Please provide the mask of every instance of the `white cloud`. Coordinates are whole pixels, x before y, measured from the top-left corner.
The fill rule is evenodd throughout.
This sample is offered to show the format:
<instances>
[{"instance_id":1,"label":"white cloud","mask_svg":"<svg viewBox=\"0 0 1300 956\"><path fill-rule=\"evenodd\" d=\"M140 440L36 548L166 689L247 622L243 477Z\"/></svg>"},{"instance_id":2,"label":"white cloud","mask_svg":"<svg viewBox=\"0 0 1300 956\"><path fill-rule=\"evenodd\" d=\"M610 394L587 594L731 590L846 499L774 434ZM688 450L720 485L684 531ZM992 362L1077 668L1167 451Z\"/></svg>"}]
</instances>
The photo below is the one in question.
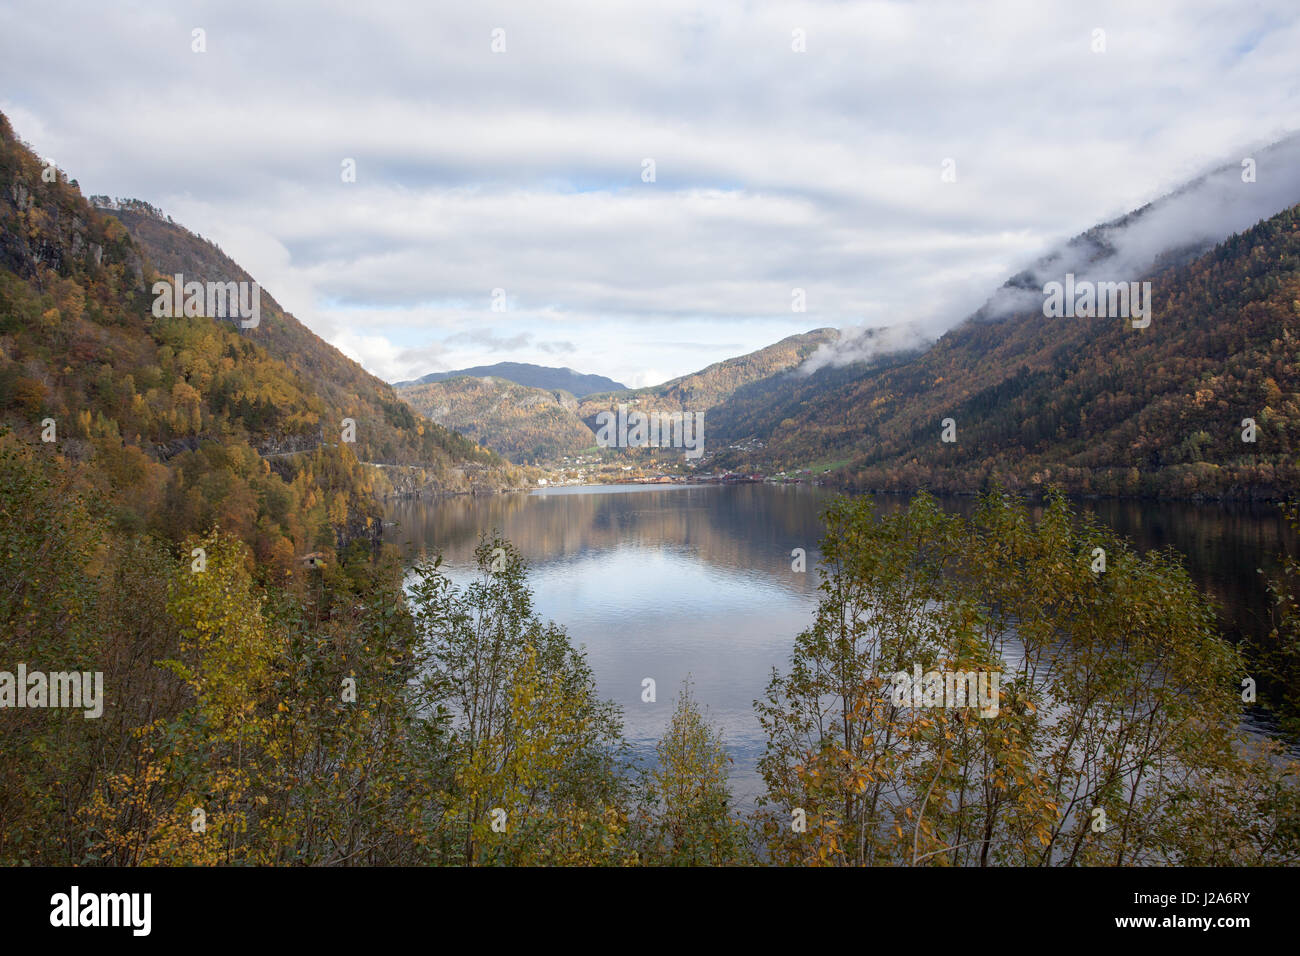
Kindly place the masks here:
<instances>
[{"instance_id":1,"label":"white cloud","mask_svg":"<svg viewBox=\"0 0 1300 956\"><path fill-rule=\"evenodd\" d=\"M1216 162L1300 128L1300 93L1293 79L1300 15L1292 0L1228 7L1210 0L1155 4L1046 2L956 3L711 2L406 4L199 2L183 8L34 0L0 7L0 34L6 37L0 104L23 136L78 177L84 191L145 198L223 247L303 322L385 378L510 359L571 366L636 384L676 376L815 326L910 325L933 332L968 314L996 285L1054 243L1152 199ZM489 311L492 289L506 288L510 312ZM809 312L790 311L791 288L806 289ZM208 53L191 53L190 30L206 29ZM490 52L491 29L506 29L507 53ZM356 159L358 182L340 182L342 159ZM1107 52L1091 53L1091 30L1107 30ZM940 163L955 159L957 182L940 182ZM641 182L641 161L655 159L657 182ZM791 51L793 28L807 33L807 53ZM490 327L493 338L457 338Z\"/></svg>"}]
</instances>

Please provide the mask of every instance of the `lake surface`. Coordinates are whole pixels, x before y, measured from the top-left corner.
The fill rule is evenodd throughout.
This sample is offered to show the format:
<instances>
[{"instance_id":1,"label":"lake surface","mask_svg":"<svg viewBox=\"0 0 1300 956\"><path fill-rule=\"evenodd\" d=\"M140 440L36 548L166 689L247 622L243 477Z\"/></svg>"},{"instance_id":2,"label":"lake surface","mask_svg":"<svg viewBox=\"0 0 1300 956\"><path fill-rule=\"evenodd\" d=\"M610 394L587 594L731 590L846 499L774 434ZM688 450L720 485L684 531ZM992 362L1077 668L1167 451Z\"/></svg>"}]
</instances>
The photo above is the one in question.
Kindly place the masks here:
<instances>
[{"instance_id":1,"label":"lake surface","mask_svg":"<svg viewBox=\"0 0 1300 956\"><path fill-rule=\"evenodd\" d=\"M564 626L574 643L585 647L602 696L622 706L626 733L637 761L653 760L653 747L667 725L683 680L690 678L695 697L722 733L734 761L732 779L737 798L748 799L762 791L755 767L765 742L753 711L753 700L762 696L774 667L786 669L795 636L810 625L818 600L817 545L823 531L819 516L831 495L818 487L762 484L567 487L519 494L390 502L386 518L398 523L384 537L412 552L442 553L449 576L459 584L472 578L473 554L480 532L499 528L527 560L537 614ZM1255 638L1268 631L1268 598L1264 576L1278 568L1278 555L1294 542L1276 507L1128 501L1076 502L1143 550L1173 546L1181 553L1196 584L1220 605L1225 631L1235 640ZM975 506L972 498L942 498L944 508L965 513ZM798 547L807 551L807 573L791 570L791 552ZM881 512L904 506L901 496L877 496ZM643 679L656 681L656 703L642 702Z\"/></svg>"}]
</instances>

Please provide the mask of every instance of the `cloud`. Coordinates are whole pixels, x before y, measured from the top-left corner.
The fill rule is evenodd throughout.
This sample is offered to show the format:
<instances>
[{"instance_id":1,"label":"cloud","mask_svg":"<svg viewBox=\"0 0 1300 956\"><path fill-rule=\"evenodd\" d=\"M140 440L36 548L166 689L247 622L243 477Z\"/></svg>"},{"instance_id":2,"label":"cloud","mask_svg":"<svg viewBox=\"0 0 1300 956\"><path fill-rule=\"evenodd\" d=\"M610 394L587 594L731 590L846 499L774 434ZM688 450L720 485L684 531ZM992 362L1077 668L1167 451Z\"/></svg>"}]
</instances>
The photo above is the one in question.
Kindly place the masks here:
<instances>
[{"instance_id":1,"label":"cloud","mask_svg":"<svg viewBox=\"0 0 1300 956\"><path fill-rule=\"evenodd\" d=\"M1041 257L994 292L978 313L980 319L996 319L1016 311L1042 308L1044 283L1062 282L1068 272L1079 281L1133 282L1142 278L1161 263L1182 261L1300 202L1300 135L1294 135L1213 169L1128 216L1096 228Z\"/></svg>"},{"instance_id":2,"label":"cloud","mask_svg":"<svg viewBox=\"0 0 1300 956\"><path fill-rule=\"evenodd\" d=\"M923 347L933 339L914 323L888 327L855 327L843 330L836 341L820 345L796 370L799 375L809 375L826 366L842 366L858 362L866 362L882 355Z\"/></svg>"},{"instance_id":3,"label":"cloud","mask_svg":"<svg viewBox=\"0 0 1300 956\"><path fill-rule=\"evenodd\" d=\"M515 360L565 364L631 382L650 372L670 378L817 326L913 328L930 337L970 313L1003 281L1070 236L1158 197L1216 162L1300 128L1293 52L1300 47L1300 13L1292 0L1268 0L1233 9L1209 0L1137 7L1125 0L992 3L814 2L503 3L358 5L344 0L275 4L205 0L179 7L133 4L129 12L85 0L21 0L1 6L0 105L22 135L76 176L85 192L144 198L218 243L307 325L387 379L501 360L517 340ZM1183 223L1172 217L1127 247L1176 235ZM509 312L491 312L492 289L506 289ZM207 53L191 52L191 30L206 29ZM1106 53L1091 52L1092 29L1106 29ZM491 31L505 29L507 52L491 52ZM793 289L804 289L809 311L792 311ZM343 160L356 161L356 183L341 181ZM807 52L791 49L796 27L807 35ZM955 182L940 179L943 160L954 160ZM644 159L655 160L655 182L642 181ZM717 343L715 348L680 349L677 342ZM472 338L486 324L495 338Z\"/></svg>"},{"instance_id":4,"label":"cloud","mask_svg":"<svg viewBox=\"0 0 1300 956\"><path fill-rule=\"evenodd\" d=\"M444 345L475 345L489 352L518 351L531 343L533 337L526 332L511 336L499 336L491 330L474 330L454 334L444 339Z\"/></svg>"},{"instance_id":5,"label":"cloud","mask_svg":"<svg viewBox=\"0 0 1300 956\"><path fill-rule=\"evenodd\" d=\"M439 343L432 343L416 348L402 349L395 357L395 362L398 367L409 370L414 369L441 370L446 352L446 347ZM411 377L419 377L417 373Z\"/></svg>"},{"instance_id":6,"label":"cloud","mask_svg":"<svg viewBox=\"0 0 1300 956\"><path fill-rule=\"evenodd\" d=\"M539 342L537 348L551 355L570 354L574 354L578 352L578 348L572 343L567 341Z\"/></svg>"}]
</instances>

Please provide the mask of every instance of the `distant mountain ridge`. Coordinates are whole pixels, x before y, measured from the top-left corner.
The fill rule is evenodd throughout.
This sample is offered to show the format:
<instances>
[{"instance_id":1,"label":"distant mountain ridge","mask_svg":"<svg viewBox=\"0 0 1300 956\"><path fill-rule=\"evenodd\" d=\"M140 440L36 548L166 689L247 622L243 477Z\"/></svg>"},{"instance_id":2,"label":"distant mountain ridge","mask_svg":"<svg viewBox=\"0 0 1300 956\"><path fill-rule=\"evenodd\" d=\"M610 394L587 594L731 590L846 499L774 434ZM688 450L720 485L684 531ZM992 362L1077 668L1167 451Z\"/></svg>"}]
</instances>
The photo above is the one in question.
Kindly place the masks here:
<instances>
[{"instance_id":1,"label":"distant mountain ridge","mask_svg":"<svg viewBox=\"0 0 1300 956\"><path fill-rule=\"evenodd\" d=\"M821 348L834 346L840 339L839 329L823 327L790 336L755 351L716 362L699 371L682 376L656 386L624 390L620 393L594 393L579 403L578 415L591 426L596 414L620 402L630 403L642 411L703 412L722 404L737 391L758 382L792 371Z\"/></svg>"},{"instance_id":2,"label":"distant mountain ridge","mask_svg":"<svg viewBox=\"0 0 1300 956\"><path fill-rule=\"evenodd\" d=\"M397 387L396 394L420 414L475 441L517 463L552 461L588 448L595 444L594 433L575 416L578 400L564 389L547 390L520 385L500 377L459 376L448 380Z\"/></svg>"},{"instance_id":3,"label":"distant mountain ridge","mask_svg":"<svg viewBox=\"0 0 1300 956\"><path fill-rule=\"evenodd\" d=\"M518 362L503 362L488 366L480 366L464 369L430 373L416 379L393 383L395 387L423 385L460 377L482 378L487 377L501 378L519 385L551 391L561 389L578 398L598 392L626 390L625 385L604 376L580 373L568 367L550 367Z\"/></svg>"},{"instance_id":4,"label":"distant mountain ridge","mask_svg":"<svg viewBox=\"0 0 1300 956\"><path fill-rule=\"evenodd\" d=\"M714 408L738 390L791 371L818 349L836 343L839 333L835 329L821 328L789 337L751 353L719 361L702 370L650 388L630 389L620 387L576 396L568 389L522 386L501 375L474 377L460 373L441 381L396 385L395 392L420 414L468 436L518 464L549 461L591 449L596 443L595 416L625 403L643 413L652 411L698 413Z\"/></svg>"}]
</instances>

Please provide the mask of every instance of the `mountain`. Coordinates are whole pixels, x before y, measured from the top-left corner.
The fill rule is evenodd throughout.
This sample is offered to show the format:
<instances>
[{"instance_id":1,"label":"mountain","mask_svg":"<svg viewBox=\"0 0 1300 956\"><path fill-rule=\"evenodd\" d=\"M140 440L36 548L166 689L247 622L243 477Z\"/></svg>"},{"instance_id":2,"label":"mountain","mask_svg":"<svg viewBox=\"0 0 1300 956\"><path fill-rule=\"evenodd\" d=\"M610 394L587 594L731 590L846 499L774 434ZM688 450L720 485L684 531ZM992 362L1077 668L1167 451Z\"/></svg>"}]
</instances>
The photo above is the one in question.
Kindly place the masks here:
<instances>
[{"instance_id":1,"label":"mountain","mask_svg":"<svg viewBox=\"0 0 1300 956\"><path fill-rule=\"evenodd\" d=\"M642 411L659 410L667 411L704 412L723 402L739 389L796 367L820 348L838 341L839 332L832 328L821 328L790 336L774 344L744 355L715 363L700 371L676 378L658 386L588 395L579 405L578 415L592 425L598 412L613 408L620 403L635 405Z\"/></svg>"},{"instance_id":2,"label":"mountain","mask_svg":"<svg viewBox=\"0 0 1300 956\"><path fill-rule=\"evenodd\" d=\"M423 415L465 434L517 463L553 461L594 447L596 418L600 411L614 410L623 403L642 411L676 411L703 412L718 405L740 389L794 369L818 349L832 344L839 338L836 329L822 328L789 337L752 353L718 362L704 369L654 387L593 392L578 397L566 389L528 388L500 377L471 377L463 375L424 384L410 383L396 386L397 394ZM649 454L653 452L609 449L605 456ZM516 367L536 368L505 363L490 368ZM673 458L679 454L663 452Z\"/></svg>"},{"instance_id":3,"label":"mountain","mask_svg":"<svg viewBox=\"0 0 1300 956\"><path fill-rule=\"evenodd\" d=\"M716 465L770 470L803 467L815 462L837 465L828 480L847 489L972 491L997 483L1010 490L1038 490L1054 483L1073 493L1278 498L1294 492L1300 473L1296 461L1300 438L1300 208L1294 205L1197 254L1175 243L1176 255L1154 255L1142 279L1150 282L1153 313L1149 327L1135 328L1124 318L1044 318L1042 291L1002 308L986 308L924 350L876 356L871 363L830 365L737 392L713 411L710 426ZM956 441L942 441L943 420L953 419Z\"/></svg>"},{"instance_id":4,"label":"mountain","mask_svg":"<svg viewBox=\"0 0 1300 956\"><path fill-rule=\"evenodd\" d=\"M435 423L420 421L389 385L312 333L263 290L261 317L257 328L240 331L308 381L329 411L325 421L340 423L347 417L356 423L355 453L361 460L399 469L390 473L401 480L400 490L410 491L422 486L435 492L484 490L525 485L523 476L503 468L505 463L488 450ZM251 276L213 244L135 203L117 203L112 215L120 220L163 275L178 273L203 281L253 280ZM275 434L264 437L260 449L276 454L285 448L284 436Z\"/></svg>"},{"instance_id":5,"label":"mountain","mask_svg":"<svg viewBox=\"0 0 1300 956\"><path fill-rule=\"evenodd\" d=\"M1228 162L1186 183L1171 192L1120 217L1095 226L1053 250L1010 279L971 317L975 322L1003 317L1018 311L1035 310L1042 306L1044 284L1072 272L1080 280L1105 280L1135 277L1186 263L1224 241L1300 201L1300 134L1294 134L1252 154L1247 160Z\"/></svg>"},{"instance_id":6,"label":"mountain","mask_svg":"<svg viewBox=\"0 0 1300 956\"><path fill-rule=\"evenodd\" d=\"M419 413L478 442L516 463L550 461L585 450L595 444L595 434L576 416L577 400L567 391L525 387L503 378L463 376L435 382L396 387L397 394Z\"/></svg>"},{"instance_id":7,"label":"mountain","mask_svg":"<svg viewBox=\"0 0 1300 956\"><path fill-rule=\"evenodd\" d=\"M291 571L295 553L379 539L378 496L391 493L487 491L526 485L528 477L494 453L416 414L384 383L316 337L263 290L257 326L203 315L156 316L155 278L181 272L187 281L252 283L252 277L215 247L139 201L89 203L66 174L44 165L0 114L0 439L6 454L37 455L75 487L86 488L114 525L124 531L151 531L172 542L208 530L215 523L247 540L266 565Z\"/></svg>"},{"instance_id":8,"label":"mountain","mask_svg":"<svg viewBox=\"0 0 1300 956\"><path fill-rule=\"evenodd\" d=\"M517 463L552 461L590 449L595 445L596 415L625 404L640 411L706 412L732 397L737 391L767 383L794 369L819 349L833 345L840 334L833 328L821 328L789 337L751 353L717 362L706 368L655 386L636 389L619 388L576 396L566 390L524 386L503 377L476 375L486 369L473 369L464 374L435 373L452 377L423 384L407 383L395 386L396 393L418 412L477 441ZM491 368L538 368L508 362ZM611 448L608 455L627 454Z\"/></svg>"},{"instance_id":9,"label":"mountain","mask_svg":"<svg viewBox=\"0 0 1300 956\"><path fill-rule=\"evenodd\" d=\"M709 464L741 470L830 469L827 481L849 489L977 491L992 484L1029 492L1054 483L1079 494L1133 494L1185 497L1281 497L1293 492L1297 475L1294 455L1300 410L1295 348L1300 297L1296 266L1296 203L1300 198L1300 135L1293 135L1241 161L1223 165L1139 209L1085 231L1008 280L974 314L927 347L897 341L894 329L847 334L794 371L739 388L710 412ZM1070 275L1076 283L1149 281L1154 314L1144 329L1123 318L1046 318L1045 289ZM952 418L956 441L942 442L943 420Z\"/></svg>"},{"instance_id":10,"label":"mountain","mask_svg":"<svg viewBox=\"0 0 1300 956\"><path fill-rule=\"evenodd\" d=\"M579 373L567 367L562 368L546 367L525 363L503 362L488 366L481 366L460 370L430 373L417 379L396 383L398 387L433 383L460 377L482 378L487 377L500 378L519 385L551 391L563 390L576 397L582 397L595 392L618 390L623 390L627 387L604 376Z\"/></svg>"}]
</instances>

